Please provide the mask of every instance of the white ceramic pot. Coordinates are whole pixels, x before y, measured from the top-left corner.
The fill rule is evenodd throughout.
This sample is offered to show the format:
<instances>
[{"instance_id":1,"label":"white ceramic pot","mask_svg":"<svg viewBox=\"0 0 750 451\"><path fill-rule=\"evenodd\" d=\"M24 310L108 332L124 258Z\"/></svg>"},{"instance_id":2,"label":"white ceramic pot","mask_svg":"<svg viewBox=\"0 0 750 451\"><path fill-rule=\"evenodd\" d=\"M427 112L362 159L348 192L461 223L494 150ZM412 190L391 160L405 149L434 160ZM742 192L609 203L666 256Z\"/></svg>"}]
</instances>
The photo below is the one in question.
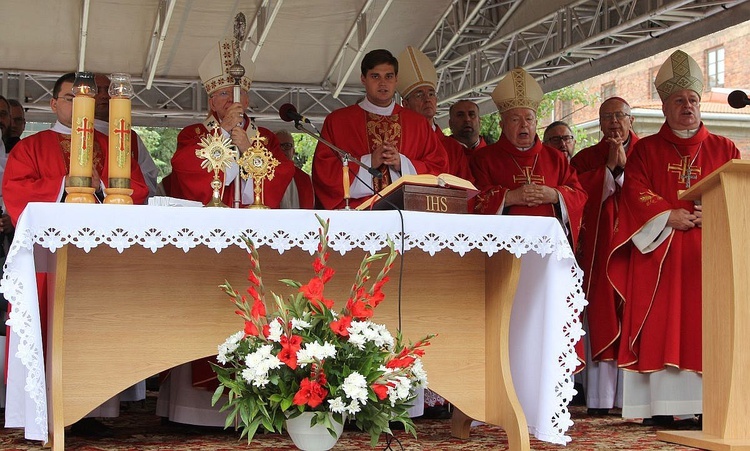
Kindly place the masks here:
<instances>
[{"instance_id":1,"label":"white ceramic pot","mask_svg":"<svg viewBox=\"0 0 750 451\"><path fill-rule=\"evenodd\" d=\"M286 428L289 435L297 448L303 451L328 451L336 444L343 431L343 424L339 423L332 419L336 436L332 436L324 425L319 423L312 427L310 425L311 420L314 413L310 412L304 412L294 418L286 420Z\"/></svg>"}]
</instances>

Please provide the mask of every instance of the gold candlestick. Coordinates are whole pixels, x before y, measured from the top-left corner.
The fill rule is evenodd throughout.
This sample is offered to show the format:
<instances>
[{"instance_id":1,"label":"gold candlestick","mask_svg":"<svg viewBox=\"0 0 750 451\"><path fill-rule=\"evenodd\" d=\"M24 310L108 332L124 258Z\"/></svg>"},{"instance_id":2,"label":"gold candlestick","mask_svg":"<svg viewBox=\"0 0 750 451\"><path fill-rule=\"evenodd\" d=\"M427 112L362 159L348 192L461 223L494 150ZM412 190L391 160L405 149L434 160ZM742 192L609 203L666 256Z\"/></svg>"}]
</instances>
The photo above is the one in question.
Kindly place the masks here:
<instances>
[{"instance_id":1,"label":"gold candlestick","mask_svg":"<svg viewBox=\"0 0 750 451\"><path fill-rule=\"evenodd\" d=\"M133 204L131 196L133 191L131 187L131 98L133 94L133 88L128 74L120 73L115 73L110 76L111 83L109 89L110 98L109 103L109 140L108 163L108 186L105 190L106 196L104 200L105 204Z\"/></svg>"},{"instance_id":2,"label":"gold candlestick","mask_svg":"<svg viewBox=\"0 0 750 451\"><path fill-rule=\"evenodd\" d=\"M94 147L94 115L96 88L93 72L77 72L73 87L74 96L72 110L70 165L69 174L66 181L66 203L96 203L94 195L95 189L92 185L92 167Z\"/></svg>"}]
</instances>

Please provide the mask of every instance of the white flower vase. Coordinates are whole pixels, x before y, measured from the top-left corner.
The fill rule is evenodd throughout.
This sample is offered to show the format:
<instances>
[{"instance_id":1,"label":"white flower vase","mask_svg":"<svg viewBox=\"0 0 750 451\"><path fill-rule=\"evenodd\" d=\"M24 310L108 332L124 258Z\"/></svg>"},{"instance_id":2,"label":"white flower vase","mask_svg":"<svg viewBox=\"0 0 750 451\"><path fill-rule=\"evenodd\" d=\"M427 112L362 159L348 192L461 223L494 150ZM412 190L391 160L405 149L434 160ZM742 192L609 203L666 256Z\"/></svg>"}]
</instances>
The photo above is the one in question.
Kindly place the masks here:
<instances>
[{"instance_id":1,"label":"white flower vase","mask_svg":"<svg viewBox=\"0 0 750 451\"><path fill-rule=\"evenodd\" d=\"M343 431L343 424L337 422L332 418L331 420L333 424L336 437L331 435L325 425L319 423L314 426L309 426L314 412L304 412L294 418L288 418L286 421L286 429L294 444L297 448L303 451L328 451L334 446L340 437Z\"/></svg>"}]
</instances>

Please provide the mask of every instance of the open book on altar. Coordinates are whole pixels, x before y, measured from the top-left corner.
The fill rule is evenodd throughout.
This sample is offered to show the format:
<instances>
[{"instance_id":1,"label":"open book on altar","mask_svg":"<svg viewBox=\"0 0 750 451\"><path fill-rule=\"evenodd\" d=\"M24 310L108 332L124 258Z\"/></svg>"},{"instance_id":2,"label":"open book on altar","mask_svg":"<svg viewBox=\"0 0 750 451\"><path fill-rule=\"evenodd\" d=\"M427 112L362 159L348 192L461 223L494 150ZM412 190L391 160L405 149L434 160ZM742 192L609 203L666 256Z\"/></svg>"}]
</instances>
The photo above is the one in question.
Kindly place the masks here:
<instances>
[{"instance_id":1,"label":"open book on altar","mask_svg":"<svg viewBox=\"0 0 750 451\"><path fill-rule=\"evenodd\" d=\"M423 174L404 175L358 206L357 210L374 209L403 209L417 211L430 211L456 213L466 213L468 200L476 195L479 191L470 181L448 173L443 173L439 175Z\"/></svg>"}]
</instances>

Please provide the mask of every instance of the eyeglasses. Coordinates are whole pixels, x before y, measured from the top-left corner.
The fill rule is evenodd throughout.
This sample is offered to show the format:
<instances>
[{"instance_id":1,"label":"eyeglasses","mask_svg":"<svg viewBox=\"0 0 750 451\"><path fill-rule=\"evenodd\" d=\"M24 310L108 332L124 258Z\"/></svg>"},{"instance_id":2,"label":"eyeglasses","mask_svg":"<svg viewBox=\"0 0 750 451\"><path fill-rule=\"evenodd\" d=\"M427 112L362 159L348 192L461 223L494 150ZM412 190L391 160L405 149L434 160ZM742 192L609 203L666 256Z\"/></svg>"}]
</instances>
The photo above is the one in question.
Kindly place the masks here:
<instances>
[{"instance_id":1,"label":"eyeglasses","mask_svg":"<svg viewBox=\"0 0 750 451\"><path fill-rule=\"evenodd\" d=\"M67 94L69 95L55 97L56 100L63 100L69 102L73 102L73 100L75 96L71 95Z\"/></svg>"},{"instance_id":2,"label":"eyeglasses","mask_svg":"<svg viewBox=\"0 0 750 451\"><path fill-rule=\"evenodd\" d=\"M574 140L574 136L570 135L562 135L558 136L554 136L547 139L547 142L549 142L553 144L558 145L562 142L568 143Z\"/></svg>"},{"instance_id":3,"label":"eyeglasses","mask_svg":"<svg viewBox=\"0 0 750 451\"><path fill-rule=\"evenodd\" d=\"M294 148L294 143L280 143L280 147L285 150L290 150Z\"/></svg>"},{"instance_id":4,"label":"eyeglasses","mask_svg":"<svg viewBox=\"0 0 750 451\"><path fill-rule=\"evenodd\" d=\"M421 101L425 99L426 98L431 100L436 98L436 92L434 91L428 91L425 95L425 92L421 91L417 91L409 96L409 98L414 98Z\"/></svg>"},{"instance_id":5,"label":"eyeglasses","mask_svg":"<svg viewBox=\"0 0 750 451\"><path fill-rule=\"evenodd\" d=\"M610 121L614 119L618 120L619 121L631 116L631 115L626 113L620 112L616 112L614 113L605 113L600 115L600 120L603 121Z\"/></svg>"}]
</instances>

